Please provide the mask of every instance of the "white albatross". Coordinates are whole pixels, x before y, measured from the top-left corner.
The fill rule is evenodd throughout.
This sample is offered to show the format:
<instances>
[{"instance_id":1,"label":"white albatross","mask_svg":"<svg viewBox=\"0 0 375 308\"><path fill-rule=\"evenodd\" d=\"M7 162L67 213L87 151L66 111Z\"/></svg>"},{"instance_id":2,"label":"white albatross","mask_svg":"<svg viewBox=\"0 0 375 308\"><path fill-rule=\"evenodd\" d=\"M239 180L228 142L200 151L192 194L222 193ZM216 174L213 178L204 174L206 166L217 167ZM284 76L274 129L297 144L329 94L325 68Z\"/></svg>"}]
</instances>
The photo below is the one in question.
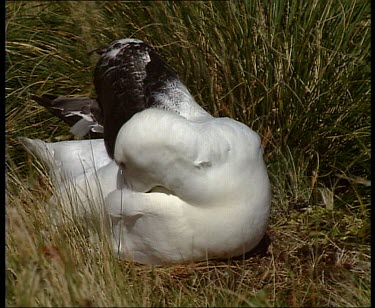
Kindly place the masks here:
<instances>
[{"instance_id":1,"label":"white albatross","mask_svg":"<svg viewBox=\"0 0 375 308\"><path fill-rule=\"evenodd\" d=\"M175 73L151 47L141 41L133 39L122 39L114 42L108 47L98 51L101 55L95 71L94 80L97 96L96 100L86 100L98 105L100 112L96 119L89 119L87 110L82 118L87 125L77 120L83 135L94 128L98 132L104 131L104 139L45 143L40 140L20 139L23 145L42 160L48 163L54 174L58 171L64 174L63 178L53 177L57 187L69 179L74 181L77 195L84 201L88 195L96 200L103 199L104 211L111 219L113 250L124 259L153 265L239 256L253 249L264 236L267 228L271 201L271 191L259 135L247 126L230 118L215 118L199 106ZM82 208L78 212L82 214L87 211L87 201L75 205ZM59 106L60 116L64 117L64 106ZM65 111L65 116L80 115L79 111L70 114ZM53 101L49 109L53 108Z\"/></svg>"}]
</instances>

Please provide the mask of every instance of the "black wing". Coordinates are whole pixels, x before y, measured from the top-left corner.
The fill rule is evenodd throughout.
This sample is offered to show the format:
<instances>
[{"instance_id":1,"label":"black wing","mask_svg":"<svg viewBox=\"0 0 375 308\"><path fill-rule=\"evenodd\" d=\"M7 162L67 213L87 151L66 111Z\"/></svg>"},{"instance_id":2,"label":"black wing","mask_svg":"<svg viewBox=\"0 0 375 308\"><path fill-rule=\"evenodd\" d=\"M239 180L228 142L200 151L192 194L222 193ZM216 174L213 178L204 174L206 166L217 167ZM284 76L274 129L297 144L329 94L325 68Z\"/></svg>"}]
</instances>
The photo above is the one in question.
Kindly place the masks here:
<instances>
[{"instance_id":1,"label":"black wing","mask_svg":"<svg viewBox=\"0 0 375 308\"><path fill-rule=\"evenodd\" d=\"M120 129L133 115L142 110L163 104L152 94L163 91L172 80L179 80L173 69L158 55L154 49L142 41L130 39L123 39L113 43L108 47L101 50L97 51L101 56L96 66L94 74L94 83L97 95L97 101L103 112L104 140L109 157L113 158L116 138Z\"/></svg>"},{"instance_id":2,"label":"black wing","mask_svg":"<svg viewBox=\"0 0 375 308\"><path fill-rule=\"evenodd\" d=\"M100 107L95 99L87 97L59 97L46 94L39 97L33 94L32 98L38 103L50 111L54 115L61 119L71 127L71 131L74 135L84 137L82 136L88 135L92 138L103 138L103 134L102 115Z\"/></svg>"}]
</instances>

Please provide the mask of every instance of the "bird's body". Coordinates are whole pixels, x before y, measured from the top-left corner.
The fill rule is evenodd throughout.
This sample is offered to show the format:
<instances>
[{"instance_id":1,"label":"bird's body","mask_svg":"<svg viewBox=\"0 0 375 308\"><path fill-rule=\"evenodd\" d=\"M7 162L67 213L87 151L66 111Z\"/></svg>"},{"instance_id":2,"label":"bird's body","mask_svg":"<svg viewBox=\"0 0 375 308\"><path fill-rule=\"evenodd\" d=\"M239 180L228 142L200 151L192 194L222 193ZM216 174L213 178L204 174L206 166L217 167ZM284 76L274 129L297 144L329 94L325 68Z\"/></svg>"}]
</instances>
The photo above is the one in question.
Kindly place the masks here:
<instances>
[{"instance_id":1,"label":"bird's body","mask_svg":"<svg viewBox=\"0 0 375 308\"><path fill-rule=\"evenodd\" d=\"M18 139L26 149L37 157L45 164L49 171L49 175L55 188L55 193L50 200L50 204L56 207L59 202L64 208L64 212L70 211L72 200L77 204L74 204L76 214L81 216L87 213L91 214L93 210L97 213L103 211L103 202L110 192L123 187L124 180L117 165L108 155L105 148L103 139L66 141L51 143L47 143L39 139L31 139L23 137L19 137Z\"/></svg>"},{"instance_id":2,"label":"bird's body","mask_svg":"<svg viewBox=\"0 0 375 308\"><path fill-rule=\"evenodd\" d=\"M137 114L121 128L116 142L115 153L115 160L123 169L129 186L111 193L106 201L106 208L112 217L122 217L118 224L114 224L114 233L118 235L113 247L118 248L120 254L128 258L133 255L134 260L152 264L198 260L208 258L238 256L250 250L263 238L268 221L270 197L270 188L259 137L256 133L243 124L227 118L208 118L204 120L194 121L188 120L172 112L155 109L148 109ZM166 189L163 193L149 192L159 187ZM124 230L124 225L132 228Z\"/></svg>"},{"instance_id":3,"label":"bird's body","mask_svg":"<svg viewBox=\"0 0 375 308\"><path fill-rule=\"evenodd\" d=\"M85 171L79 171L71 176L78 184L77 195L91 195L96 200L102 197L105 211L111 219L113 244L114 251L125 259L150 264L157 264L192 261L214 258L238 256L254 248L264 235L268 222L271 199L270 186L259 136L247 126L232 119L213 117L197 104L176 74L157 54L153 49L139 40L126 39L117 41L98 52L102 55L98 62L94 79L97 95L96 101L101 113L97 118L103 118L104 140L97 139L92 151L100 163L91 165L89 177L84 178ZM71 170L70 163L61 163L65 158L55 153L63 150L74 152L75 142L81 142L87 153L88 141L72 141L46 145L55 152L53 160ZM25 147L43 159L44 155L33 146L30 140ZM94 174L101 179L94 184ZM86 184L91 182L96 188L92 189Z\"/></svg>"}]
</instances>

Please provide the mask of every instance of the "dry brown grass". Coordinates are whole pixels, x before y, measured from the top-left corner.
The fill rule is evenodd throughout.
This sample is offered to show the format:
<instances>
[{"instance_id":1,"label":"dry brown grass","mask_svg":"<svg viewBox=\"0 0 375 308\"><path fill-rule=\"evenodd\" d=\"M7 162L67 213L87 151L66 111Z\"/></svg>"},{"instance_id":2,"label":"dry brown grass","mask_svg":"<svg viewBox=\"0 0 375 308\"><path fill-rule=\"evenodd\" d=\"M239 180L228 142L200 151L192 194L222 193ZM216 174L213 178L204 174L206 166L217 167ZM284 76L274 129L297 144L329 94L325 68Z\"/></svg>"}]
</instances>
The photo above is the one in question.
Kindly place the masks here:
<instances>
[{"instance_id":1,"label":"dry brown grass","mask_svg":"<svg viewBox=\"0 0 375 308\"><path fill-rule=\"evenodd\" d=\"M24 306L229 306L368 306L370 297L370 251L367 245L353 245L345 247L344 243L328 232L320 232L312 227L317 216L324 223L324 215L297 208L284 217L282 213L274 214L266 237L256 250L242 257L230 260L213 260L202 262L153 267L119 260L114 257L101 222L73 221L66 220L60 227L54 227L50 221L46 189L37 180L31 185L24 185L16 175L11 171L8 177L7 214L7 301L9 305ZM339 219L333 217L332 211L326 211L338 223Z\"/></svg>"}]
</instances>

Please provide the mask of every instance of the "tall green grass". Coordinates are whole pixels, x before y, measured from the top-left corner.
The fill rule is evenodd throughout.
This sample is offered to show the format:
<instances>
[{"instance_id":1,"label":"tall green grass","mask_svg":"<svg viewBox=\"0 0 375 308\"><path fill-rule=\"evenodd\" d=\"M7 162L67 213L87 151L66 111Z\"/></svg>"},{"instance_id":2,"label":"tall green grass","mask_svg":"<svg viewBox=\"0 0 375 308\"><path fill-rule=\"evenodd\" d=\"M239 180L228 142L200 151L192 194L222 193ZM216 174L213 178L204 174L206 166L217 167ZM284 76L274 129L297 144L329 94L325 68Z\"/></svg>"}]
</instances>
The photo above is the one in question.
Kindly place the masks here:
<instances>
[{"instance_id":1,"label":"tall green grass","mask_svg":"<svg viewBox=\"0 0 375 308\"><path fill-rule=\"evenodd\" d=\"M254 1L173 2L7 2L6 9L6 95L7 210L9 214L7 239L8 305L85 305L81 300L88 298L93 305L328 305L368 305L370 292L368 271L370 232L370 187L363 185L370 176L370 3L366 1ZM177 71L197 101L214 115L232 117L247 124L261 135L266 145L265 158L272 182L274 196L270 232L273 242L271 251L266 257L237 263L209 263L188 269L176 267L153 270L128 264L124 267L111 256L108 246L100 247L97 255L89 252L82 234L83 226L55 233L52 239L43 239L40 225L50 228L45 217L45 197L33 162L18 144L16 137L24 136L52 141L72 139L69 128L31 100L31 95L53 94L86 96L93 95L92 74L97 58L86 53L116 39L134 36L153 45ZM65 247L69 238L67 257L61 268L52 268L37 248L50 242ZM84 283L89 280L92 291ZM73 271L63 267L73 265ZM174 271L183 271L179 277Z\"/></svg>"}]
</instances>

